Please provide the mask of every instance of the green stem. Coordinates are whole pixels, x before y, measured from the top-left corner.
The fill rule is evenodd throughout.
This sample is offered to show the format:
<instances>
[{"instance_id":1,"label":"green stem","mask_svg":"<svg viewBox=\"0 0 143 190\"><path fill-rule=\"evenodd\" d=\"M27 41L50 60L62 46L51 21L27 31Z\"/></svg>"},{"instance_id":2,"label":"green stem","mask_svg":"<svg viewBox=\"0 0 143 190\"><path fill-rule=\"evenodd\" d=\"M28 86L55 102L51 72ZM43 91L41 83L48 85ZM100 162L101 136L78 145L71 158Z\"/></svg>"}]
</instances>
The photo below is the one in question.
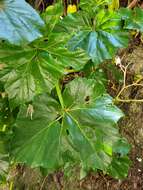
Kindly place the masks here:
<instances>
[{"instance_id":1,"label":"green stem","mask_svg":"<svg viewBox=\"0 0 143 190\"><path fill-rule=\"evenodd\" d=\"M9 190L13 190L13 180L11 183L10 181L10 185Z\"/></svg>"},{"instance_id":2,"label":"green stem","mask_svg":"<svg viewBox=\"0 0 143 190\"><path fill-rule=\"evenodd\" d=\"M60 87L58 83L56 85L56 89L59 100L62 108L64 109L64 102L62 96Z\"/></svg>"}]
</instances>

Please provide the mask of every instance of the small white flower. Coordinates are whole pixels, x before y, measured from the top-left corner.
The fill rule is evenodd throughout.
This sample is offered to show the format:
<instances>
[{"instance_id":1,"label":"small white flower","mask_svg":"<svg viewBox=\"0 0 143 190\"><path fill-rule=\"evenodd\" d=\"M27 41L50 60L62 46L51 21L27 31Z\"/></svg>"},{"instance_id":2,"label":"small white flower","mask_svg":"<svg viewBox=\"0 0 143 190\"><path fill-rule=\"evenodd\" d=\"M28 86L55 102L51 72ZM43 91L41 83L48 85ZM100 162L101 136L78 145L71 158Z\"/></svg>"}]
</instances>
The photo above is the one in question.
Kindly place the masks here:
<instances>
[{"instance_id":1,"label":"small white flower","mask_svg":"<svg viewBox=\"0 0 143 190\"><path fill-rule=\"evenodd\" d=\"M135 158L139 161L137 162L142 162L142 159L140 158Z\"/></svg>"},{"instance_id":2,"label":"small white flower","mask_svg":"<svg viewBox=\"0 0 143 190\"><path fill-rule=\"evenodd\" d=\"M115 64L117 65L121 65L121 60L119 56L116 56L115 59Z\"/></svg>"}]
</instances>

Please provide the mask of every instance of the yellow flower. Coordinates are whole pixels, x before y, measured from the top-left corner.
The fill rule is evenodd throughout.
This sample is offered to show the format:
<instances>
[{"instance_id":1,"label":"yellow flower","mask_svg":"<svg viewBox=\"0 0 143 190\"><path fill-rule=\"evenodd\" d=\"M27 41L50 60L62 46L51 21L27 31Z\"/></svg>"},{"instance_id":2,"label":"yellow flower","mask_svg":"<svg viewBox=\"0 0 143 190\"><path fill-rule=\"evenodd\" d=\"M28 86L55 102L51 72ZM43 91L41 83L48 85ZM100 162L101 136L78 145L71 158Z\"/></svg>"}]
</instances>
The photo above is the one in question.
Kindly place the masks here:
<instances>
[{"instance_id":1,"label":"yellow flower","mask_svg":"<svg viewBox=\"0 0 143 190\"><path fill-rule=\"evenodd\" d=\"M74 5L69 4L67 9L67 13L70 13L68 14L73 13L77 12L77 6L73 4Z\"/></svg>"}]
</instances>

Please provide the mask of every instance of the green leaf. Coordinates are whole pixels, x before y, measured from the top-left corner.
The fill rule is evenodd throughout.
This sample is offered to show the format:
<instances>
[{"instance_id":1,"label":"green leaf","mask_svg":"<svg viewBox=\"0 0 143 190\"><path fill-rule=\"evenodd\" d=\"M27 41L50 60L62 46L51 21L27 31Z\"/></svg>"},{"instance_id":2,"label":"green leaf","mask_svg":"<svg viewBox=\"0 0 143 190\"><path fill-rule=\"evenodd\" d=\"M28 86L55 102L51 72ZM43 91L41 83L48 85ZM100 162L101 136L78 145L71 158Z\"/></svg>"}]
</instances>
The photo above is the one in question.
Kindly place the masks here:
<instances>
[{"instance_id":1,"label":"green leaf","mask_svg":"<svg viewBox=\"0 0 143 190\"><path fill-rule=\"evenodd\" d=\"M114 151L113 147L121 138L119 134L118 130L115 126L117 122L123 115L123 114L117 107L112 104L112 98L108 95L104 95L105 91L102 85L98 83L94 80L80 79L76 79L69 83L65 89L63 93L63 97L67 113L64 118L64 126L68 131L69 136L69 140L75 150L75 151L79 152L84 168L89 169L95 169L93 170L100 169L106 172L108 167L111 163Z\"/></svg>"},{"instance_id":2,"label":"green leaf","mask_svg":"<svg viewBox=\"0 0 143 190\"><path fill-rule=\"evenodd\" d=\"M7 44L3 43L0 49L0 60L5 66L0 75L1 79L4 83L5 90L8 93L9 99L13 101L15 105L23 103L32 100L35 95L44 92L50 92L54 87L58 81L66 72L67 68L71 67L74 69L78 70L83 67L86 62L88 58L83 51L84 50L79 50L75 52L69 52L65 47L60 47L61 41L55 43L56 38L55 40L49 40L48 43L43 41L39 43L40 42L36 42L32 45L35 47L27 46L23 47L11 46ZM58 44L58 49L57 47Z\"/></svg>"},{"instance_id":3,"label":"green leaf","mask_svg":"<svg viewBox=\"0 0 143 190\"><path fill-rule=\"evenodd\" d=\"M7 160L8 160L8 155L2 154L0 154L0 184L4 179L5 181L8 173L9 164Z\"/></svg>"},{"instance_id":4,"label":"green leaf","mask_svg":"<svg viewBox=\"0 0 143 190\"><path fill-rule=\"evenodd\" d=\"M96 67L92 61L89 61L85 66L82 71L83 71L86 78L90 79L94 79L98 82L104 84L104 85L106 88L108 83L107 76L107 75L102 68L103 67L99 68L101 67Z\"/></svg>"},{"instance_id":5,"label":"green leaf","mask_svg":"<svg viewBox=\"0 0 143 190\"><path fill-rule=\"evenodd\" d=\"M50 91L58 80L64 71L62 70L60 65L57 62L52 56L45 52L37 52L36 50L29 47L23 48L15 48L13 51L13 47L4 46L5 49L0 49L1 53L0 60L4 62L6 66L1 73L2 77L1 76L1 81L3 81L6 92L8 93L9 99L13 100L16 104L22 103L26 101L31 101L36 93L37 92L38 93L41 91L51 92Z\"/></svg>"},{"instance_id":6,"label":"green leaf","mask_svg":"<svg viewBox=\"0 0 143 190\"><path fill-rule=\"evenodd\" d=\"M110 162L111 161L109 157L101 151L98 151L96 152L94 145L91 140L92 139L89 139L82 127L78 122L78 121L73 118L72 117L69 113L68 115L65 115L64 120L64 127L66 127L67 128L69 133L69 137L71 141L71 145L72 144L75 151L79 152L81 159L85 168L88 169L97 169L106 170L106 168Z\"/></svg>"},{"instance_id":7,"label":"green leaf","mask_svg":"<svg viewBox=\"0 0 143 190\"><path fill-rule=\"evenodd\" d=\"M8 0L1 0L0 3L0 27L1 25L0 32L0 39L3 39L8 41L13 44L18 44L18 45L26 42L30 42L42 36L39 29L44 26L44 22L42 21L40 17L32 7L23 0L19 1L20 0L12 0L14 1Z\"/></svg>"},{"instance_id":8,"label":"green leaf","mask_svg":"<svg viewBox=\"0 0 143 190\"><path fill-rule=\"evenodd\" d=\"M66 106L69 106L71 110L75 117L81 119L81 122L86 122L91 124L92 121L95 117L95 121L93 121L94 124L100 122L98 123L102 122L104 123L109 122L116 123L123 115L123 114L117 107L113 105L112 100L110 96L106 94L104 96L105 90L102 84L96 82L95 80L89 79L88 80L84 78L85 79L78 79L71 82L65 90L63 96ZM80 118L80 114L82 112L82 117L84 118Z\"/></svg>"},{"instance_id":9,"label":"green leaf","mask_svg":"<svg viewBox=\"0 0 143 190\"><path fill-rule=\"evenodd\" d=\"M104 95L105 91L103 87L100 83L96 83L95 80L89 79L77 79L68 84L68 86L65 90L63 94L64 101L71 114L79 121L84 125L88 125L93 126L97 125L98 126L103 125L102 127L106 127L111 124L116 124L119 119L123 116L123 113L117 107L113 105L112 100L112 99L109 95L105 94Z\"/></svg>"},{"instance_id":10,"label":"green leaf","mask_svg":"<svg viewBox=\"0 0 143 190\"><path fill-rule=\"evenodd\" d=\"M4 98L0 97L0 183L1 183L6 180L6 178L8 171L9 165L8 161L9 157L7 149L8 149L7 144L7 140L9 133L8 134L8 129L10 126L12 119L8 104L7 98Z\"/></svg>"},{"instance_id":11,"label":"green leaf","mask_svg":"<svg viewBox=\"0 0 143 190\"><path fill-rule=\"evenodd\" d=\"M133 9L133 10L125 8L120 9L119 12L123 19L125 20L124 27L126 29L138 30L142 32L143 32L143 10L141 8L137 8L137 7Z\"/></svg>"},{"instance_id":12,"label":"green leaf","mask_svg":"<svg viewBox=\"0 0 143 190\"><path fill-rule=\"evenodd\" d=\"M47 95L41 95L36 98L32 106L33 107L32 116L31 115L28 110L28 106L22 106L20 110L20 112L17 119L16 125L14 128L14 134L12 146L13 154L16 159L16 161L20 162L25 163L32 166L33 167L37 167L39 166L53 170L52 169L57 167L59 163L60 136L60 133L61 129L60 125L56 120L56 119L58 115L58 103ZM21 135L22 133L22 137L21 139Z\"/></svg>"},{"instance_id":13,"label":"green leaf","mask_svg":"<svg viewBox=\"0 0 143 190\"><path fill-rule=\"evenodd\" d=\"M131 163L128 157L126 156L124 157L114 158L110 166L109 167L108 171L109 175L110 175L117 179L123 179L127 177L128 173L129 167Z\"/></svg>"},{"instance_id":14,"label":"green leaf","mask_svg":"<svg viewBox=\"0 0 143 190\"><path fill-rule=\"evenodd\" d=\"M59 159L60 139L60 124L56 122L55 122L46 126L35 134L34 133L30 139L25 139L27 140L20 149L19 149L15 151L15 157L17 157L17 160L23 163L26 163L32 167L37 167L42 166L40 167L51 169L52 171L53 167L55 170L56 168L59 164ZM52 156L52 160L51 158Z\"/></svg>"},{"instance_id":15,"label":"green leaf","mask_svg":"<svg viewBox=\"0 0 143 190\"><path fill-rule=\"evenodd\" d=\"M103 6L111 4L112 0L89 0L88 2L85 0L81 0L80 3L80 5L81 9L87 11L89 14L93 11L94 12L102 8L106 8Z\"/></svg>"},{"instance_id":16,"label":"green leaf","mask_svg":"<svg viewBox=\"0 0 143 190\"><path fill-rule=\"evenodd\" d=\"M72 51L78 49L76 48L81 48L85 50L95 64L98 64L102 62L107 59L112 59L113 55L115 55L116 52L118 48L126 47L128 43L128 38L126 33L122 31L121 26L121 19L119 15L117 13L104 10L99 10L95 17L95 14L93 19L89 17L89 14L87 18L85 18L84 12L80 12L74 15L66 16L68 17L63 20L63 24L67 29L68 30L68 25L70 28L70 32L73 32L73 36L70 41L69 40L68 46ZM71 29L73 25L74 26L72 31ZM65 19L65 23L64 25L64 21ZM78 21L78 25L76 24Z\"/></svg>"},{"instance_id":17,"label":"green leaf","mask_svg":"<svg viewBox=\"0 0 143 190\"><path fill-rule=\"evenodd\" d=\"M95 97L96 98L100 96L104 93L105 93L105 89L102 83L96 81L91 79L88 80L85 78L81 79L76 79L68 84L67 88L64 90L63 97L66 107L73 107L77 105L77 104L83 106L84 104L86 105L91 101L95 101ZM93 93L94 90L94 95Z\"/></svg>"},{"instance_id":18,"label":"green leaf","mask_svg":"<svg viewBox=\"0 0 143 190\"><path fill-rule=\"evenodd\" d=\"M64 65L66 67L64 68L68 68L71 67L77 71L81 70L87 62L89 59L89 58L85 53L83 50L79 49L77 49L77 50L73 52L72 50L72 52L70 51L66 48L54 48L56 49L52 49L51 54L55 55L60 63ZM66 72L66 71L65 69L65 74ZM50 53L50 50L49 51Z\"/></svg>"},{"instance_id":19,"label":"green leaf","mask_svg":"<svg viewBox=\"0 0 143 190\"><path fill-rule=\"evenodd\" d=\"M62 108L61 105L47 94L36 97L30 106L22 106L13 130L12 149L13 150L12 155L17 162L25 163L34 167L40 166L45 168L49 171L57 170L57 167L64 166L71 163L81 164L85 171L93 170L95 171L99 169L109 173L109 169L113 161L117 157L116 153L125 156L128 152L122 148L123 144L121 142L122 139L116 127L117 122L123 115L121 111L117 107L113 105L111 97L105 93L105 88L93 79L77 78L69 83L65 88L63 94L60 98L64 99ZM124 171L120 174L124 175ZM23 136L21 139L21 133ZM122 147L121 151L119 147Z\"/></svg>"},{"instance_id":20,"label":"green leaf","mask_svg":"<svg viewBox=\"0 0 143 190\"><path fill-rule=\"evenodd\" d=\"M46 28L46 32L49 34L47 35L51 35L54 29L56 24L59 22L60 18L61 15L62 17L63 13L63 5L62 7L61 3L56 3L56 4L48 6L46 9L46 10L42 15L44 22L45 20Z\"/></svg>"},{"instance_id":21,"label":"green leaf","mask_svg":"<svg viewBox=\"0 0 143 190\"><path fill-rule=\"evenodd\" d=\"M118 139L120 140L116 143L115 144L113 148L114 150L114 152L119 153L122 157L128 154L131 148L131 145L129 145L126 139L122 138L123 139Z\"/></svg>"}]
</instances>

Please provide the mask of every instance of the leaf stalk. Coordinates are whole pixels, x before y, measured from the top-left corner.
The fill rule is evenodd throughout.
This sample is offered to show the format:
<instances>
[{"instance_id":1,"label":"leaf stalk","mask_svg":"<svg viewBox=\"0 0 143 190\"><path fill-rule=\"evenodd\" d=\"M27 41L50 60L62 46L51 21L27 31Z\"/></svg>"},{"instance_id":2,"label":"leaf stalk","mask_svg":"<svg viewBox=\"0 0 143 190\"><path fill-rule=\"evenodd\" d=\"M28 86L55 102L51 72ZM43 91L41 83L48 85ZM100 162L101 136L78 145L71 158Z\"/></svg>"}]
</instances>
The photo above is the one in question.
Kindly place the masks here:
<instances>
[{"instance_id":1,"label":"leaf stalk","mask_svg":"<svg viewBox=\"0 0 143 190\"><path fill-rule=\"evenodd\" d=\"M61 93L61 89L60 88L59 83L56 84L56 89L59 100L61 105L62 109L64 109L64 103L63 98Z\"/></svg>"}]
</instances>

